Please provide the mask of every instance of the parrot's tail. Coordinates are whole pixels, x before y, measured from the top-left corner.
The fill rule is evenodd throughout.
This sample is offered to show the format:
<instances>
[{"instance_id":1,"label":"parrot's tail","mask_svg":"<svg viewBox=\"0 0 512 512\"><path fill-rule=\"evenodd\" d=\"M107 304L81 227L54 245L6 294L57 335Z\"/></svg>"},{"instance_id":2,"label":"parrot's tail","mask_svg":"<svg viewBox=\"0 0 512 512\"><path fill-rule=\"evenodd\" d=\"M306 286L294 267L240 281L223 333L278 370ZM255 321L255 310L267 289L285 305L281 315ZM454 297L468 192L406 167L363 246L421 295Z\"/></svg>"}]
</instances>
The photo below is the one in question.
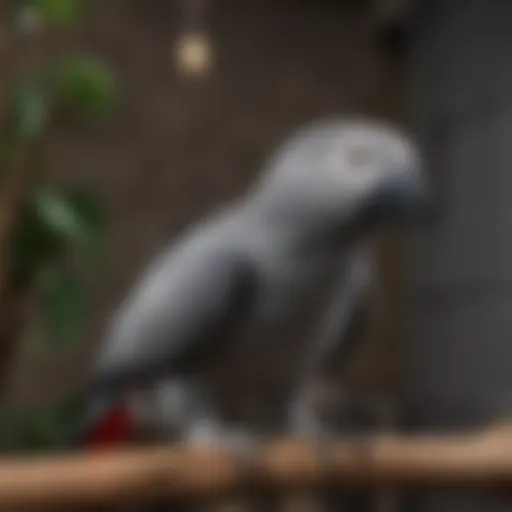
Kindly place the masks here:
<instances>
[{"instance_id":1,"label":"parrot's tail","mask_svg":"<svg viewBox=\"0 0 512 512\"><path fill-rule=\"evenodd\" d=\"M88 450L111 449L121 447L129 442L133 434L135 426L135 420L127 403L116 394L102 394L90 396L84 401L85 405L82 409L82 413L70 444L73 449L79 448Z\"/></svg>"}]
</instances>

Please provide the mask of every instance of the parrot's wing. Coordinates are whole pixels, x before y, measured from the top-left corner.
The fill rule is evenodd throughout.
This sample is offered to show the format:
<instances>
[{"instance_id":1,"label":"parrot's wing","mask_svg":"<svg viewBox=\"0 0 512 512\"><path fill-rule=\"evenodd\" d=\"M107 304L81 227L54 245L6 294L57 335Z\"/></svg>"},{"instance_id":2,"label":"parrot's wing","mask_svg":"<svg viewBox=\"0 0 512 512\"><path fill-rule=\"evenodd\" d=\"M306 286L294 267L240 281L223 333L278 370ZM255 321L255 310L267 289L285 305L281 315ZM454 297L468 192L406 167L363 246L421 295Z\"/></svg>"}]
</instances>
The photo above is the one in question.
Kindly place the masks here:
<instances>
[{"instance_id":1,"label":"parrot's wing","mask_svg":"<svg viewBox=\"0 0 512 512\"><path fill-rule=\"evenodd\" d=\"M231 330L248 309L254 294L255 277L251 265L241 257L226 250L186 251L180 254L165 256L148 272L125 305L115 321L99 359L94 380L101 387L123 387L142 380L153 379L164 373L183 373L219 348L219 343L231 341Z\"/></svg>"}]
</instances>

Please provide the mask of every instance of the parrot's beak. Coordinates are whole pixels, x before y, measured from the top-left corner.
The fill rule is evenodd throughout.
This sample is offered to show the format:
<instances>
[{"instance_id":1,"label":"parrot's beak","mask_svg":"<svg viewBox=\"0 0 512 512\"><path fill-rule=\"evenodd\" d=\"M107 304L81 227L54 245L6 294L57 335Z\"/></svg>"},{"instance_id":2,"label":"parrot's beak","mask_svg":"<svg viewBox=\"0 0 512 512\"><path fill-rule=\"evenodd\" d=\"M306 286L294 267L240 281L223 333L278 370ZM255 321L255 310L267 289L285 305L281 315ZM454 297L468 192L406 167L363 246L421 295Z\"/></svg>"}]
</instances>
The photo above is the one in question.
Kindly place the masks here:
<instances>
[{"instance_id":1,"label":"parrot's beak","mask_svg":"<svg viewBox=\"0 0 512 512\"><path fill-rule=\"evenodd\" d=\"M406 173L402 172L390 173L394 178L378 191L374 205L374 220L409 225L429 225L438 222L442 216L440 205L432 188L428 182L423 172L418 168Z\"/></svg>"},{"instance_id":2,"label":"parrot's beak","mask_svg":"<svg viewBox=\"0 0 512 512\"><path fill-rule=\"evenodd\" d=\"M421 168L414 168L404 173L404 169L393 169L388 174L389 178L385 182L380 184L372 191L366 212L365 222L374 225L388 224L404 226L429 226L437 223L443 218L441 204Z\"/></svg>"}]
</instances>

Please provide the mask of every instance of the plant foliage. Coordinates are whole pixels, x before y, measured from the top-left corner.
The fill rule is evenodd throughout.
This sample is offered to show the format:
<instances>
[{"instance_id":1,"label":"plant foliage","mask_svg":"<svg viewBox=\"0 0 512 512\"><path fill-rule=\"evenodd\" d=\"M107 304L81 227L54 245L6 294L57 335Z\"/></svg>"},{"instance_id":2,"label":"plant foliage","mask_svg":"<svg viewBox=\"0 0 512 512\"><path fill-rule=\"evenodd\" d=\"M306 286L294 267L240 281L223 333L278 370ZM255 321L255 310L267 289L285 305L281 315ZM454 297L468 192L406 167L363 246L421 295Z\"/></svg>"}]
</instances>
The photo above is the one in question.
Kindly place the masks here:
<instances>
[{"instance_id":1,"label":"plant foliage","mask_svg":"<svg viewBox=\"0 0 512 512\"><path fill-rule=\"evenodd\" d=\"M17 163L21 154L23 170L27 176L7 248L8 260L7 271L18 294L34 298L43 320L38 325L48 350L73 347L83 329L87 312L87 291L83 276L84 267L97 267L104 233L104 218L99 204L83 189L53 185L41 170L40 151L45 134L52 123L55 113L63 109L83 118L96 118L107 115L115 105L115 81L107 65L91 56L73 56L58 62L44 62L41 69L33 70L22 78L14 77L5 99L6 106L0 136L0 190L11 174L20 171ZM69 423L69 411L39 411L18 415L2 410L0 414L0 448L19 447L30 449L57 446L63 439L63 430ZM91 7L91 0L27 0L11 2L12 25L19 28L21 19L38 19L37 26L66 27L80 20Z\"/></svg>"}]
</instances>

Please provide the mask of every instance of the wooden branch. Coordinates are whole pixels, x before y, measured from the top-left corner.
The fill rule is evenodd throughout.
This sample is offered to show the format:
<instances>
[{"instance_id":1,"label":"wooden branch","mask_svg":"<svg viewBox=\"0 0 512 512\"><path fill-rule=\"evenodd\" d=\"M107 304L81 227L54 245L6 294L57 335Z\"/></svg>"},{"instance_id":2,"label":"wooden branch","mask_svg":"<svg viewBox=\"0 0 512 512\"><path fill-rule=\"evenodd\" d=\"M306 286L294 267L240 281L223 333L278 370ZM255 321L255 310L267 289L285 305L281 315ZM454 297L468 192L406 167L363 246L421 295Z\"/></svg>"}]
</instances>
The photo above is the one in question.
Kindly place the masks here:
<instances>
[{"instance_id":1,"label":"wooden branch","mask_svg":"<svg viewBox=\"0 0 512 512\"><path fill-rule=\"evenodd\" d=\"M476 435L445 437L403 437L383 435L341 440L322 454L313 447L297 441L267 443L250 462L240 460L220 451L192 449L185 446L173 446L80 456L80 455L5 461L0 466L0 510L55 508L62 506L123 504L157 498L209 498L244 489L272 489L286 492L319 488L329 485L356 487L389 486L457 486L470 488L512 485L512 427L507 425Z\"/></svg>"}]
</instances>

